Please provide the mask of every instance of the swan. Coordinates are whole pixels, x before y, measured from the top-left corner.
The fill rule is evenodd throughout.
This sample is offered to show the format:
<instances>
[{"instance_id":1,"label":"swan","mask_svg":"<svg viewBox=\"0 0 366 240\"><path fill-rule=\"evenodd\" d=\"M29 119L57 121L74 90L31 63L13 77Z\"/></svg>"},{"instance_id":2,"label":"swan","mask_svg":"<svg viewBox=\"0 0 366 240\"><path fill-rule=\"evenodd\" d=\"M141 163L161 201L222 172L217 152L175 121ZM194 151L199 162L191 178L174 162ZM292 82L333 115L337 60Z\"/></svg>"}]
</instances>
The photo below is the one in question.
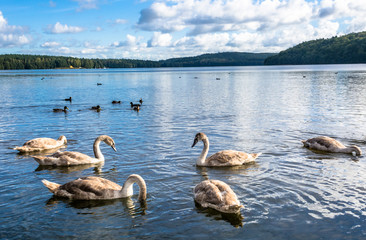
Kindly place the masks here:
<instances>
[{"instance_id":1,"label":"swan","mask_svg":"<svg viewBox=\"0 0 366 240\"><path fill-rule=\"evenodd\" d=\"M74 200L103 200L123 198L129 197L133 195L133 184L137 183L139 187L139 194L138 198L141 202L146 200L146 184L143 178L136 174L131 174L127 179L122 187L118 184L106 179L100 177L96 177L92 176L79 178L63 185L52 182L46 180L42 180L43 184L48 188L50 192L54 194L55 196L68 198Z\"/></svg>"},{"instance_id":2,"label":"swan","mask_svg":"<svg viewBox=\"0 0 366 240\"><path fill-rule=\"evenodd\" d=\"M350 153L354 156L358 156L362 155L362 151L359 147L354 145L347 147L338 141L332 138L325 136L320 136L306 140L302 140L302 142L306 148L313 150L317 150L321 151L337 153Z\"/></svg>"},{"instance_id":3,"label":"swan","mask_svg":"<svg viewBox=\"0 0 366 240\"><path fill-rule=\"evenodd\" d=\"M226 166L235 166L242 165L247 163L254 162L257 157L263 153L246 153L238 151L232 150L224 150L216 153L207 158L206 159L209 149L209 141L207 136L203 133L197 133L194 140L192 147L194 147L198 141L203 141L204 147L201 154L197 160L196 163L197 166L219 166L217 167Z\"/></svg>"},{"instance_id":4,"label":"swan","mask_svg":"<svg viewBox=\"0 0 366 240\"><path fill-rule=\"evenodd\" d=\"M205 208L209 207L221 212L228 213L238 213L243 206L240 203L236 195L230 187L230 186L223 182L219 180L205 180L195 186L194 191L194 200L203 207Z\"/></svg>"},{"instance_id":5,"label":"swan","mask_svg":"<svg viewBox=\"0 0 366 240\"><path fill-rule=\"evenodd\" d=\"M112 147L114 151L116 151L115 144L112 138L106 135L102 135L97 137L95 141L93 147L95 159L85 154L78 152L67 152L69 151L61 152L57 152L48 157L40 156L36 156L32 157L41 165L60 166L69 166L86 164L90 164L103 163L104 161L104 157L101 151L99 146L101 141L104 141L108 145Z\"/></svg>"},{"instance_id":6,"label":"swan","mask_svg":"<svg viewBox=\"0 0 366 240\"><path fill-rule=\"evenodd\" d=\"M65 112L66 114L67 110L69 110L67 106L63 106L65 107L62 109L53 109L53 112Z\"/></svg>"},{"instance_id":7,"label":"swan","mask_svg":"<svg viewBox=\"0 0 366 240\"><path fill-rule=\"evenodd\" d=\"M61 147L67 144L67 140L65 136L61 135L57 140L50 138L38 138L32 139L23 144L23 146L19 147L17 146L13 149L18 151L23 153L28 152L36 152L53 149Z\"/></svg>"}]
</instances>

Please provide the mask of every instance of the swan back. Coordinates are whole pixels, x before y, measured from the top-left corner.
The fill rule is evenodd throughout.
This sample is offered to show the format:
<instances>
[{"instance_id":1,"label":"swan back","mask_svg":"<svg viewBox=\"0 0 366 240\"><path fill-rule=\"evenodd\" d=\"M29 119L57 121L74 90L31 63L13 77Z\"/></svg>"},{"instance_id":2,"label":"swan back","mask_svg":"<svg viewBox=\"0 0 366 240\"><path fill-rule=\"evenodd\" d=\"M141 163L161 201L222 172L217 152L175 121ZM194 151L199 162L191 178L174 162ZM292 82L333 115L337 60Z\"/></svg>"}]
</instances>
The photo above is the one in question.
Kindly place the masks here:
<instances>
[{"instance_id":1,"label":"swan back","mask_svg":"<svg viewBox=\"0 0 366 240\"><path fill-rule=\"evenodd\" d=\"M64 145L66 145L67 141L66 137L64 136L60 136L57 140L50 138L38 138L32 139L24 143L22 147L15 147L14 150L17 150L21 152L32 152L41 151L58 148Z\"/></svg>"},{"instance_id":2,"label":"swan back","mask_svg":"<svg viewBox=\"0 0 366 240\"><path fill-rule=\"evenodd\" d=\"M339 153L339 152L344 153L351 153L359 156L362 155L362 151L359 147L354 145L352 146L347 147L340 142L332 138L325 136L320 136L306 140L303 140L302 142L304 146L305 147L313 150L317 150L321 151Z\"/></svg>"},{"instance_id":3,"label":"swan back","mask_svg":"<svg viewBox=\"0 0 366 240\"><path fill-rule=\"evenodd\" d=\"M198 203L203 207L209 207L217 210L221 212L230 213L238 213L243 206L240 203L236 195L230 187L230 186L223 182L218 180L205 180L198 184L194 189L194 200Z\"/></svg>"}]
</instances>

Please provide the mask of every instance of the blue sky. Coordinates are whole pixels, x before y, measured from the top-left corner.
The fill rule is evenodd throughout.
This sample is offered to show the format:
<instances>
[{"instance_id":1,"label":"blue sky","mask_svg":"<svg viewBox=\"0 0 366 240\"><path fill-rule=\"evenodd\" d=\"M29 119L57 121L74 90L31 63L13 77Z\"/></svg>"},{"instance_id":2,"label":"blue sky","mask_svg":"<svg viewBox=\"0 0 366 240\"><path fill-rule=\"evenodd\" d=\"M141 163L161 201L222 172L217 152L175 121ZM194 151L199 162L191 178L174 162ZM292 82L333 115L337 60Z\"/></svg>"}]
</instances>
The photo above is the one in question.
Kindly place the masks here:
<instances>
[{"instance_id":1,"label":"blue sky","mask_svg":"<svg viewBox=\"0 0 366 240\"><path fill-rule=\"evenodd\" d=\"M51 0L0 0L0 54L33 54L67 56L87 58L124 58L157 60L175 57L194 56L205 53L212 53L228 51L253 52L277 52L305 41L342 35L366 30L366 4L360 0Z\"/></svg>"}]
</instances>

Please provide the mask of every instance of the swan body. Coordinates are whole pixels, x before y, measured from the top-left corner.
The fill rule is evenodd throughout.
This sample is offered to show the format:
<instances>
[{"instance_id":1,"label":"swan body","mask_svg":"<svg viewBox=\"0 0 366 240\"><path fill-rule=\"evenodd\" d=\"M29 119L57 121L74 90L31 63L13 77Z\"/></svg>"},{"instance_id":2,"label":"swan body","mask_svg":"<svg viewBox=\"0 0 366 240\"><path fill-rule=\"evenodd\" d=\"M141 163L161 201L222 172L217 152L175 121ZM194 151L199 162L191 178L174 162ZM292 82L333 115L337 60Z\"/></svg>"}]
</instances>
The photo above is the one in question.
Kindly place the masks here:
<instances>
[{"instance_id":1,"label":"swan body","mask_svg":"<svg viewBox=\"0 0 366 240\"><path fill-rule=\"evenodd\" d=\"M218 180L205 180L195 186L194 191L194 200L204 208L212 208L218 211L226 213L235 213L239 212L243 205L241 205L236 195L230 187L230 186L223 182Z\"/></svg>"},{"instance_id":2,"label":"swan body","mask_svg":"<svg viewBox=\"0 0 366 240\"><path fill-rule=\"evenodd\" d=\"M93 146L94 154L94 158L82 153L78 152L67 152L69 151L61 152L57 152L47 157L41 156L33 157L40 165L57 166L70 166L88 164L104 163L104 157L100 149L100 142L102 141L113 148L114 151L116 151L115 144L112 138L106 135L100 135L95 141Z\"/></svg>"},{"instance_id":3,"label":"swan body","mask_svg":"<svg viewBox=\"0 0 366 240\"><path fill-rule=\"evenodd\" d=\"M254 162L255 160L261 153L246 153L238 151L232 150L224 150L216 153L206 158L208 153L209 147L209 141L207 136L203 133L197 133L194 140L192 147L194 147L198 141L203 141L204 147L201 154L197 160L196 163L197 166L212 166L212 167L216 166L220 167L225 166L237 166L242 165L248 163Z\"/></svg>"},{"instance_id":4,"label":"swan body","mask_svg":"<svg viewBox=\"0 0 366 240\"><path fill-rule=\"evenodd\" d=\"M50 138L38 138L30 140L23 144L23 146L19 147L18 146L13 149L18 151L23 153L28 152L39 152L41 151L53 149L61 147L67 144L67 140L65 136L61 135L57 140Z\"/></svg>"},{"instance_id":5,"label":"swan body","mask_svg":"<svg viewBox=\"0 0 366 240\"><path fill-rule=\"evenodd\" d=\"M67 110L69 110L67 106L63 106L65 107L62 109L53 109L53 112L65 112L66 114Z\"/></svg>"},{"instance_id":6,"label":"swan body","mask_svg":"<svg viewBox=\"0 0 366 240\"><path fill-rule=\"evenodd\" d=\"M338 141L332 138L325 136L320 136L306 140L302 140L302 142L306 148L313 150L317 150L326 152L341 153L349 153L355 156L357 155L358 156L362 155L362 151L359 147L354 145L347 147Z\"/></svg>"},{"instance_id":7,"label":"swan body","mask_svg":"<svg viewBox=\"0 0 366 240\"><path fill-rule=\"evenodd\" d=\"M146 184L143 178L137 174L133 174L128 177L123 186L106 179L92 176L80 178L77 179L62 185L45 180L42 180L43 184L56 196L63 197L74 200L102 200L124 198L128 197L133 195L133 184L137 183L139 187L139 195L138 199L141 201L146 200Z\"/></svg>"}]
</instances>

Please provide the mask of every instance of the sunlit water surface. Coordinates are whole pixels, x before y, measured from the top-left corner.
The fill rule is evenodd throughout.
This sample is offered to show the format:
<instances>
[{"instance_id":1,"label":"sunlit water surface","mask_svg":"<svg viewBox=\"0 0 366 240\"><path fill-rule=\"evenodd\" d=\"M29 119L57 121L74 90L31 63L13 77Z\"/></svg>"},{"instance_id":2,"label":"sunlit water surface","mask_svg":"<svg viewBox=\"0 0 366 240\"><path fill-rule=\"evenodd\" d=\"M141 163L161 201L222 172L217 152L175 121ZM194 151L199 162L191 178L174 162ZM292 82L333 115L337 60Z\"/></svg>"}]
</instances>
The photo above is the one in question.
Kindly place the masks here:
<instances>
[{"instance_id":1,"label":"sunlit water surface","mask_svg":"<svg viewBox=\"0 0 366 240\"><path fill-rule=\"evenodd\" d=\"M354 158L350 155L314 153L302 147L301 140L321 135L332 136L347 145L356 144L366 153L366 65L315 66L146 69L0 71L0 239L118 239L122 238L137 239L187 238L202 239L363 239L366 235L366 158ZM132 173L141 175L147 183L148 194L146 207L137 201L138 187L134 188L136 193L132 198L110 201L76 202L54 198L41 182L42 178L62 184L83 176L100 176L121 184ZM85 168L40 168L30 155L19 155L13 148L32 138L66 136L68 140L67 150L93 155L92 146L94 139L103 133L110 136L116 141L117 153L102 142L101 147L106 159L103 169ZM197 183L208 178L221 180L230 185L244 206L240 216L225 215L195 206L192 190ZM203 146L201 142L191 149L196 132L205 132L211 141L209 155L226 148L249 152L263 152L256 164L232 168L203 168L194 166ZM144 99L141 110L137 112L130 109L129 102ZM66 106L70 109L69 113L53 113L53 108ZM90 107L100 104L102 112L90 111ZM111 105L112 100L121 100L123 104ZM71 104L63 100L71 96L74 100Z\"/></svg>"}]
</instances>

